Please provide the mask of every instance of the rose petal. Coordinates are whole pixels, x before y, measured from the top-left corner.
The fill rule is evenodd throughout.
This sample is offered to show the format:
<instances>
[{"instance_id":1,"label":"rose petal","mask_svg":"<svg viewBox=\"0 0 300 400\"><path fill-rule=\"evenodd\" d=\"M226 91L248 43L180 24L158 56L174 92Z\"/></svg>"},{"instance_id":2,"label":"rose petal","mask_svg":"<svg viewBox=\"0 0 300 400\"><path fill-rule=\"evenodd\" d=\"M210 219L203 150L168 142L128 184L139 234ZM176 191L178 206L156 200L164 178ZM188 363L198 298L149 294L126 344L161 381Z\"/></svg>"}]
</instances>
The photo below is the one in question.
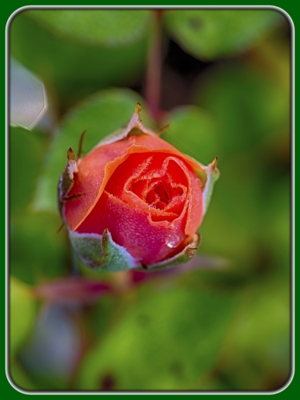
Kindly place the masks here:
<instances>
[{"instance_id":1,"label":"rose petal","mask_svg":"<svg viewBox=\"0 0 300 400\"><path fill-rule=\"evenodd\" d=\"M186 222L186 218L184 214L179 217L176 223L172 224L166 220L162 221L154 222L150 219L149 214L145 211L124 203L109 193L104 192L100 200L96 205L93 211L78 228L78 233L90 232L101 233L104 229L108 228L115 242L120 245L125 247L131 255L142 263L147 265L169 257L180 250L184 245L186 238L184 234L184 227ZM172 245L167 245L171 242Z\"/></svg>"},{"instance_id":2,"label":"rose petal","mask_svg":"<svg viewBox=\"0 0 300 400\"><path fill-rule=\"evenodd\" d=\"M152 215L154 221L166 219L171 221L178 217L182 212L188 189L183 184L188 185L187 168L183 161L164 153L152 153L148 153L145 160L145 153L139 154L133 154L122 164L116 169L106 186L105 190L126 203L146 211ZM178 185L172 182L173 179L183 183ZM164 188L171 193L164 193ZM159 196L158 188L163 193ZM163 196L169 197L164 201ZM179 191L182 195L176 195ZM141 181L142 185L138 185Z\"/></svg>"},{"instance_id":3,"label":"rose petal","mask_svg":"<svg viewBox=\"0 0 300 400\"><path fill-rule=\"evenodd\" d=\"M190 189L188 197L190 204L187 214L187 220L185 230L186 235L191 236L196 232L202 221L204 214L204 208L203 203L202 190L199 185L200 180L192 175L189 170L190 184Z\"/></svg>"}]
</instances>

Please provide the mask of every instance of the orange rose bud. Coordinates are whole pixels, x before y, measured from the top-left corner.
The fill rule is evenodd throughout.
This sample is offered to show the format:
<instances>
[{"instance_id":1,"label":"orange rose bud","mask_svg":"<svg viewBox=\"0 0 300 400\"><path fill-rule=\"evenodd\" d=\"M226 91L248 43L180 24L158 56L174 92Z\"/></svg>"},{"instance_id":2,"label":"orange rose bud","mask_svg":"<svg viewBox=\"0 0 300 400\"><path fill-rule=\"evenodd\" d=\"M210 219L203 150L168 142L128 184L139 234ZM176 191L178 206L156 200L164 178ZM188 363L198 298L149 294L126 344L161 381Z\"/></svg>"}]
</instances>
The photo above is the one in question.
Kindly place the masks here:
<instances>
[{"instance_id":1,"label":"orange rose bud","mask_svg":"<svg viewBox=\"0 0 300 400\"><path fill-rule=\"evenodd\" d=\"M138 103L128 126L103 140L85 157L76 161L76 167L72 158L68 155L68 163L60 182L65 189L59 195L62 217L68 228L72 245L83 263L91 267L114 271L140 267L157 269L176 265L186 261L196 253L199 237L196 232L201 223L207 207L213 184L218 176L216 160L206 168L162 139L157 134L143 125L139 116L141 107ZM68 175L68 169L73 173Z\"/></svg>"}]
</instances>

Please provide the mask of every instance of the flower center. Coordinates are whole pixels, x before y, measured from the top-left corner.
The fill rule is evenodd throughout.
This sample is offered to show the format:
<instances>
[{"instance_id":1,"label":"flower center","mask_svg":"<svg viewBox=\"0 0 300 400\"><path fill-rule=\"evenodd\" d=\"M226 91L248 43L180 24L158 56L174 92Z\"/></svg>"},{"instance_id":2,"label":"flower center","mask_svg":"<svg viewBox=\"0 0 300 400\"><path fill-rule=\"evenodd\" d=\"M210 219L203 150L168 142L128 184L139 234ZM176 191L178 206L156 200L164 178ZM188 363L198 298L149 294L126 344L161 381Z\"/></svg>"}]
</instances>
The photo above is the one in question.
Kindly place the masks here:
<instances>
[{"instance_id":1,"label":"flower center","mask_svg":"<svg viewBox=\"0 0 300 400\"><path fill-rule=\"evenodd\" d=\"M130 155L126 161L116 169L105 189L109 193L117 197L125 203L131 206L149 213L152 221L162 221L166 220L170 222L179 217L183 211L186 203L189 185L188 182L186 168L183 162L175 156L169 154L149 152L150 153L139 153Z\"/></svg>"},{"instance_id":2,"label":"flower center","mask_svg":"<svg viewBox=\"0 0 300 400\"><path fill-rule=\"evenodd\" d=\"M182 196L183 192L182 188L177 186L172 187L170 183L166 181L161 181L154 184L154 186L150 189L145 198L145 201L151 206L162 210L170 203L175 196Z\"/></svg>"}]
</instances>

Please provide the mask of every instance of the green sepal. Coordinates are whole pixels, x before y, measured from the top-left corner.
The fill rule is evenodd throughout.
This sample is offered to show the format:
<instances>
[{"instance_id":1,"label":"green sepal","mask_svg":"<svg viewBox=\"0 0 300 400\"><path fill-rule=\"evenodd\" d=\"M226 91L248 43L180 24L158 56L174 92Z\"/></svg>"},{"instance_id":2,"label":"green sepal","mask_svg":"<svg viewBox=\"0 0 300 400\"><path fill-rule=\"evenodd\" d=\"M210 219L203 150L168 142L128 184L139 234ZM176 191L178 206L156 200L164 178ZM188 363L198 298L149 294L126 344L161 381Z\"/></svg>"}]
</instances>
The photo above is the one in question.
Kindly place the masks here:
<instances>
[{"instance_id":1,"label":"green sepal","mask_svg":"<svg viewBox=\"0 0 300 400\"><path fill-rule=\"evenodd\" d=\"M218 159L217 160L217 156L207 167L202 167L205 169L206 175L206 180L203 192L203 214L204 216L206 212L210 201L213 190L214 184L219 177L220 174L218 169L216 167Z\"/></svg>"},{"instance_id":2,"label":"green sepal","mask_svg":"<svg viewBox=\"0 0 300 400\"><path fill-rule=\"evenodd\" d=\"M146 266L144 264L143 268L137 268L140 270L156 271L161 270L168 269L179 265L184 264L191 260L195 255L200 242L200 236L199 234L195 234L193 240L180 252L174 256L160 262Z\"/></svg>"},{"instance_id":3,"label":"green sepal","mask_svg":"<svg viewBox=\"0 0 300 400\"><path fill-rule=\"evenodd\" d=\"M127 270L138 267L140 264L129 254L125 248L115 243L112 238L110 232L106 229L103 233L103 235L96 234L80 233L69 231L69 235L71 243L76 253L82 262L84 264L89 267L100 271L115 272Z\"/></svg>"},{"instance_id":4,"label":"green sepal","mask_svg":"<svg viewBox=\"0 0 300 400\"><path fill-rule=\"evenodd\" d=\"M123 139L130 135L147 134L153 136L157 136L165 129L163 128L156 132L145 126L142 122L140 115L142 108L141 104L138 101L135 106L135 110L128 124L124 127L120 128L100 141L95 148L101 146L105 145L110 144Z\"/></svg>"}]
</instances>

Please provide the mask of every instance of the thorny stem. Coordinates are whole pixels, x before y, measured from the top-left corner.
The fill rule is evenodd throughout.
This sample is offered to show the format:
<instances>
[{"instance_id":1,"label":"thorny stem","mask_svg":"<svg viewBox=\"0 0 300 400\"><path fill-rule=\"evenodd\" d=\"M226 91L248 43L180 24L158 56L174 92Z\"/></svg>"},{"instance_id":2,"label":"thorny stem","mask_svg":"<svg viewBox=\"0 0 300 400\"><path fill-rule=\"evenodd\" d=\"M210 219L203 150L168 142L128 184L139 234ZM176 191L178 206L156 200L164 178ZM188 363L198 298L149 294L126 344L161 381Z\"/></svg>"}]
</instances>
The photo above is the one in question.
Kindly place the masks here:
<instances>
[{"instance_id":1,"label":"thorny stem","mask_svg":"<svg viewBox=\"0 0 300 400\"><path fill-rule=\"evenodd\" d=\"M150 41L148 55L146 76L145 89L145 98L150 112L155 121L159 124L162 113L160 109L160 101L161 79L161 69L162 59L161 55L162 49L162 16L163 10L154 10L154 21L152 31L152 35Z\"/></svg>"}]
</instances>

